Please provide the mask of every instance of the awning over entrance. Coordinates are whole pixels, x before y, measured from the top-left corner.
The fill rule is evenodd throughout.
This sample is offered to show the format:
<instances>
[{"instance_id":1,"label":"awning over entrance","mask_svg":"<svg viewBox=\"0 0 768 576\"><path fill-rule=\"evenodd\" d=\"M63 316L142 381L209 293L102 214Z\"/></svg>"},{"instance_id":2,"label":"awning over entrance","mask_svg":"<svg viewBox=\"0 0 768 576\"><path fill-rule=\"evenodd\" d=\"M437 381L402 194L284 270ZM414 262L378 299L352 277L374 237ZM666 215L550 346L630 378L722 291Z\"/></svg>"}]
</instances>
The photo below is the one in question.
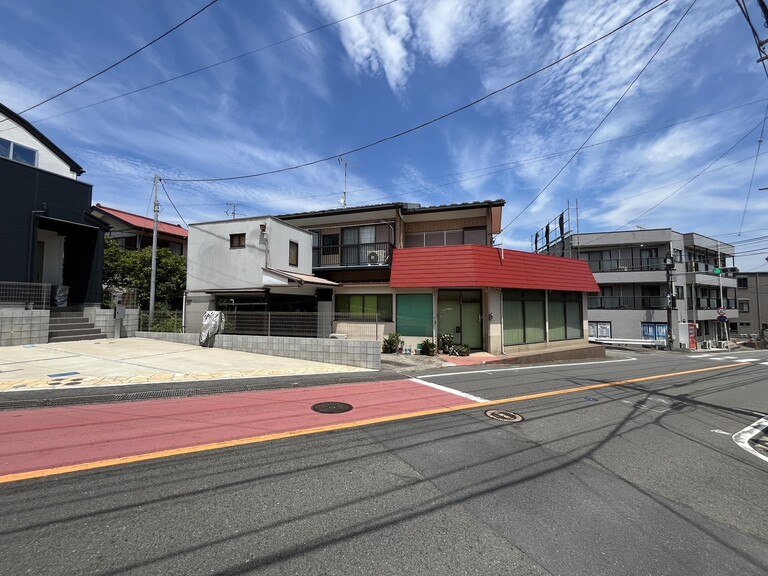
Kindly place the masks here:
<instances>
[{"instance_id":1,"label":"awning over entrance","mask_svg":"<svg viewBox=\"0 0 768 576\"><path fill-rule=\"evenodd\" d=\"M475 245L440 246L439 247L395 249L390 284L394 288L500 288L569 291L596 293L600 290L586 261L542 255Z\"/></svg>"},{"instance_id":2,"label":"awning over entrance","mask_svg":"<svg viewBox=\"0 0 768 576\"><path fill-rule=\"evenodd\" d=\"M264 267L264 282L265 286L283 286L290 285L290 282L294 282L299 286L306 284L330 287L339 286L338 283L322 278L317 277L313 275L295 273Z\"/></svg>"}]
</instances>

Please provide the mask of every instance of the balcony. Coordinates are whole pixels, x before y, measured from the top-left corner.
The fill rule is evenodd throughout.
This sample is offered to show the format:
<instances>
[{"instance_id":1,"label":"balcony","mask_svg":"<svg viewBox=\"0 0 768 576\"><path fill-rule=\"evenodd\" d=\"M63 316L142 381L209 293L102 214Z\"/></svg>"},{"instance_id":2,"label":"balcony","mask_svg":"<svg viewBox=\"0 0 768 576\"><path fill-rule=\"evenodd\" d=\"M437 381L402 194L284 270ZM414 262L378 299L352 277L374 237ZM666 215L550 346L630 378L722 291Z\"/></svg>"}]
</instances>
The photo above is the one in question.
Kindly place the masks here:
<instances>
[{"instance_id":1,"label":"balcony","mask_svg":"<svg viewBox=\"0 0 768 576\"><path fill-rule=\"evenodd\" d=\"M312 264L313 268L363 267L391 267L393 244L384 242L377 243L370 243L313 247L313 257Z\"/></svg>"},{"instance_id":2,"label":"balcony","mask_svg":"<svg viewBox=\"0 0 768 576\"><path fill-rule=\"evenodd\" d=\"M617 259L595 260L588 260L590 268L593 273L606 272L626 272L649 271L665 271L664 259L659 257L654 257L650 258L637 258Z\"/></svg>"},{"instance_id":3,"label":"balcony","mask_svg":"<svg viewBox=\"0 0 768 576\"><path fill-rule=\"evenodd\" d=\"M667 308L667 296L590 296L588 299L588 309L595 309L637 310L662 310Z\"/></svg>"},{"instance_id":4,"label":"balcony","mask_svg":"<svg viewBox=\"0 0 768 576\"><path fill-rule=\"evenodd\" d=\"M722 301L717 297L712 297L708 298L704 297L696 298L696 310L715 310L721 306ZM737 310L737 303L736 299L724 299L725 306L722 306L727 310ZM689 301L688 309L693 310L693 303Z\"/></svg>"}]
</instances>

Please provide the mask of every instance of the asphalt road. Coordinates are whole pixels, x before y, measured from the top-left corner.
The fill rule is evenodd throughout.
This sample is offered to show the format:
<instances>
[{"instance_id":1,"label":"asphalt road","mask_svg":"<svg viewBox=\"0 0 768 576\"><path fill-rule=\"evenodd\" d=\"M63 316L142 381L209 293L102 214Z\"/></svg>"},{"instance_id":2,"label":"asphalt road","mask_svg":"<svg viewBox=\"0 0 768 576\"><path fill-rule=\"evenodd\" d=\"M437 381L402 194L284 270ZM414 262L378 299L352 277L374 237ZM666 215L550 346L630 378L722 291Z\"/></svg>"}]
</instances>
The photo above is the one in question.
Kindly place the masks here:
<instances>
[{"instance_id":1,"label":"asphalt road","mask_svg":"<svg viewBox=\"0 0 768 576\"><path fill-rule=\"evenodd\" d=\"M732 436L768 413L768 353L696 356L663 353L611 358L611 362L469 369L418 374L420 380L489 400L529 397L503 406L526 417L515 425L488 419L482 409L470 410L22 482L0 485L0 574L486 574L629 575L762 575L768 572L768 462L739 446ZM653 376L645 381L542 397L541 393Z\"/></svg>"}]
</instances>

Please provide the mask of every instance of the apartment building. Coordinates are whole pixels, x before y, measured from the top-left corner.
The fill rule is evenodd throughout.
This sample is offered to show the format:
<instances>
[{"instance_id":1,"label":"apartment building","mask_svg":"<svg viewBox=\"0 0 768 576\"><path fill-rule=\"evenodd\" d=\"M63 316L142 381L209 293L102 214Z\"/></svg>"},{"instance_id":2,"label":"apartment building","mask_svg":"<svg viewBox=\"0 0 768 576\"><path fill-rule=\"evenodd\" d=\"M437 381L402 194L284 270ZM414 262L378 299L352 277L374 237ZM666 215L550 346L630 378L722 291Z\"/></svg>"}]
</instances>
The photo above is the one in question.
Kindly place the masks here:
<instances>
[{"instance_id":1,"label":"apartment building","mask_svg":"<svg viewBox=\"0 0 768 576\"><path fill-rule=\"evenodd\" d=\"M762 335L764 339L768 337L768 272L753 272L749 273L739 272L736 276L737 288L736 293L739 316L737 326L732 330L740 336L754 339Z\"/></svg>"},{"instance_id":2,"label":"apartment building","mask_svg":"<svg viewBox=\"0 0 768 576\"><path fill-rule=\"evenodd\" d=\"M740 331L734 246L696 233L680 233L668 228L584 234L567 234L551 246L540 248L552 254L587 261L600 288L600 294L588 297L588 323L590 338L667 340L668 322L672 328L673 346L677 348L698 348L714 346Z\"/></svg>"}]
</instances>

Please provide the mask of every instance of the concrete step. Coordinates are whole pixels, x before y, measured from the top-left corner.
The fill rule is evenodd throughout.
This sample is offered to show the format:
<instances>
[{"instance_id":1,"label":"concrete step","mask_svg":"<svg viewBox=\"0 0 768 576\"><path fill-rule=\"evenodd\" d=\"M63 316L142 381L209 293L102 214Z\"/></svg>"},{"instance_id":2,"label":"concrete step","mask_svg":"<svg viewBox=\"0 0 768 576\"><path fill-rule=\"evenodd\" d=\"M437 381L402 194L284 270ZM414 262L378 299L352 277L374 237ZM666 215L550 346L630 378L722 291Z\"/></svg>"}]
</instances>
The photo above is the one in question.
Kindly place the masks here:
<instances>
[{"instance_id":1,"label":"concrete step","mask_svg":"<svg viewBox=\"0 0 768 576\"><path fill-rule=\"evenodd\" d=\"M63 335L49 336L48 341L49 343L64 342L78 341L87 340L106 339L107 335L103 333L99 332L95 334L83 335Z\"/></svg>"},{"instance_id":2,"label":"concrete step","mask_svg":"<svg viewBox=\"0 0 768 576\"><path fill-rule=\"evenodd\" d=\"M48 343L61 342L66 342L82 340L102 339L108 336L95 327L94 324L81 314L83 312L72 312L52 311L49 326Z\"/></svg>"}]
</instances>

